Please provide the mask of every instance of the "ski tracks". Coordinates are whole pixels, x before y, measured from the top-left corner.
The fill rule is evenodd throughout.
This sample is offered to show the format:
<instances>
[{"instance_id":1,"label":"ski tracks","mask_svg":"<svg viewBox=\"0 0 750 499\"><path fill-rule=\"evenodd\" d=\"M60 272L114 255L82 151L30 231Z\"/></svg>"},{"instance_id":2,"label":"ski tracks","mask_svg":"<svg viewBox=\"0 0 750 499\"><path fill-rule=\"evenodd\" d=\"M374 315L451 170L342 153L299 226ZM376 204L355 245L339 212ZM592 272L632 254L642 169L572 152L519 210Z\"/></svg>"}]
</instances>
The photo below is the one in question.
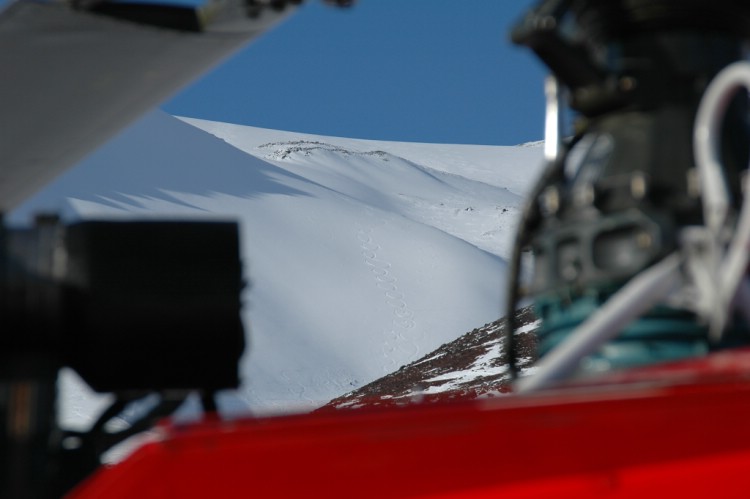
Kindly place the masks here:
<instances>
[{"instance_id":1,"label":"ski tracks","mask_svg":"<svg viewBox=\"0 0 750 499\"><path fill-rule=\"evenodd\" d=\"M357 237L364 263L368 267L378 289L382 292L384 300L392 313L392 319L388 327L381 330L380 334L370 339L371 349L382 357L382 373L390 373L405 363L416 358L421 349L417 343L424 335L416 326L414 313L407 304L405 293L398 288L398 280L393 271L391 264L379 255L381 247L374 239L375 227L364 228L358 225L357 232ZM379 225L384 226L387 221L380 221Z\"/></svg>"}]
</instances>

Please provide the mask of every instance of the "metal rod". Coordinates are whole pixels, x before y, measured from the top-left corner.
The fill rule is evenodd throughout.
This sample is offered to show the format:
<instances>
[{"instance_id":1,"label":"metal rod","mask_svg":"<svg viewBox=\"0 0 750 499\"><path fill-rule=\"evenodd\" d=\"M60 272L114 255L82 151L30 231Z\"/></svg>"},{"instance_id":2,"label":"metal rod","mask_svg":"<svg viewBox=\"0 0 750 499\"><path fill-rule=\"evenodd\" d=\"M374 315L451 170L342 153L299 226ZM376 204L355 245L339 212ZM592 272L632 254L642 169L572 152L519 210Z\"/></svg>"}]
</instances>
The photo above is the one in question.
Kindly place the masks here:
<instances>
[{"instance_id":1,"label":"metal rod","mask_svg":"<svg viewBox=\"0 0 750 499\"><path fill-rule=\"evenodd\" d=\"M515 392L524 393L542 389L559 380L566 378L575 371L581 359L592 353L615 336L632 321L659 302L665 299L681 282L680 267L681 260L678 254L673 254L633 278L580 326L564 341L560 345L539 361L537 370L530 376L519 379L515 386Z\"/></svg>"}]
</instances>

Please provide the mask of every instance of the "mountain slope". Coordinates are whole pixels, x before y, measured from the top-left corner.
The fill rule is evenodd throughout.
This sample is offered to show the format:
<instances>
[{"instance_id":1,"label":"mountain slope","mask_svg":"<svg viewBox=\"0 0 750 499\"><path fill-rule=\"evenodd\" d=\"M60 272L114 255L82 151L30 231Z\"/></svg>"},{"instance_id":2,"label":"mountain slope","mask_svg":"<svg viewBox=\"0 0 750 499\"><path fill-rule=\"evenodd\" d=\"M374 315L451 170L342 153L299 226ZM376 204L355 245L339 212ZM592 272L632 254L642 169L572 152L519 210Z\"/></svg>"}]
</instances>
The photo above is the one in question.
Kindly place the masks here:
<instances>
[{"instance_id":1,"label":"mountain slope","mask_svg":"<svg viewBox=\"0 0 750 499\"><path fill-rule=\"evenodd\" d=\"M362 407L383 407L413 403L443 402L449 400L482 398L497 396L510 391L511 377L508 365L509 360L506 345L506 329L504 319L499 319L469 332L431 352L422 358L361 388L336 398L318 410L345 409L354 409ZM536 342L534 332L539 323L530 307L518 310L517 317L518 329L515 334L517 367L522 371L528 371L534 359Z\"/></svg>"},{"instance_id":2,"label":"mountain slope","mask_svg":"<svg viewBox=\"0 0 750 499\"><path fill-rule=\"evenodd\" d=\"M507 147L406 144L312 136L194 120L180 120L155 111L12 213L10 223L24 223L35 210L62 211L67 218L131 218L135 217L235 219L240 222L247 287L243 317L249 336L249 348L242 365L243 387L220 400L224 412L309 410L412 362L477 325L497 319L503 298L506 260L522 196L541 165L541 150L537 147ZM89 398L78 384L68 391L70 421L86 417Z\"/></svg>"}]
</instances>

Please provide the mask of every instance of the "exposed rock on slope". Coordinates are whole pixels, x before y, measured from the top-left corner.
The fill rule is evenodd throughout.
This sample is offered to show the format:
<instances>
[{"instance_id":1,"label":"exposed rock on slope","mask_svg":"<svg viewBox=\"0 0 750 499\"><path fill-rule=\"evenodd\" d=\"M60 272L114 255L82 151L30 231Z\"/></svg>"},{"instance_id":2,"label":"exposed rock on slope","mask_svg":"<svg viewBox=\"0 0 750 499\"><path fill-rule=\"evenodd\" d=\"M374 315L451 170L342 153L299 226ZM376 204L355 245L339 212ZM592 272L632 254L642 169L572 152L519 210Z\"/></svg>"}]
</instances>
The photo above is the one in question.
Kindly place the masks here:
<instances>
[{"instance_id":1,"label":"exposed rock on slope","mask_svg":"<svg viewBox=\"0 0 750 499\"><path fill-rule=\"evenodd\" d=\"M400 405L416 402L429 402L497 396L510 390L510 377L507 352L505 347L506 329L505 319L500 319L465 334L456 340L445 344L421 359L404 366L399 370L354 391L333 400L319 410ZM534 331L539 324L530 307L517 311L519 327L516 333L518 368L525 369L532 363L535 347Z\"/></svg>"}]
</instances>

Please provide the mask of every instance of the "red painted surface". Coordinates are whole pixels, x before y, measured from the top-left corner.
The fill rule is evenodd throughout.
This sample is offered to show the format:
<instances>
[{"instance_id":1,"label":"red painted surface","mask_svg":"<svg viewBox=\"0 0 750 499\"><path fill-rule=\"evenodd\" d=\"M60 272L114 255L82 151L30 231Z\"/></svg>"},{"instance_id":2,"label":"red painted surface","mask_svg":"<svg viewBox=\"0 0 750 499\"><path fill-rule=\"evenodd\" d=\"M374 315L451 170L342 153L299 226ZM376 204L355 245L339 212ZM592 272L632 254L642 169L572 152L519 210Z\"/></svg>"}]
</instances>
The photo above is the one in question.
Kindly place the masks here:
<instances>
[{"instance_id":1,"label":"red painted surface","mask_svg":"<svg viewBox=\"0 0 750 499\"><path fill-rule=\"evenodd\" d=\"M697 361L610 377L614 384L565 387L542 394L454 404L418 406L381 410L359 410L226 422L209 422L187 427L165 427L163 440L146 445L121 464L100 471L73 493L71 498L238 498L243 497L471 498L508 497L518 498L603 497L747 497L750 468L750 352L735 352Z\"/></svg>"}]
</instances>

